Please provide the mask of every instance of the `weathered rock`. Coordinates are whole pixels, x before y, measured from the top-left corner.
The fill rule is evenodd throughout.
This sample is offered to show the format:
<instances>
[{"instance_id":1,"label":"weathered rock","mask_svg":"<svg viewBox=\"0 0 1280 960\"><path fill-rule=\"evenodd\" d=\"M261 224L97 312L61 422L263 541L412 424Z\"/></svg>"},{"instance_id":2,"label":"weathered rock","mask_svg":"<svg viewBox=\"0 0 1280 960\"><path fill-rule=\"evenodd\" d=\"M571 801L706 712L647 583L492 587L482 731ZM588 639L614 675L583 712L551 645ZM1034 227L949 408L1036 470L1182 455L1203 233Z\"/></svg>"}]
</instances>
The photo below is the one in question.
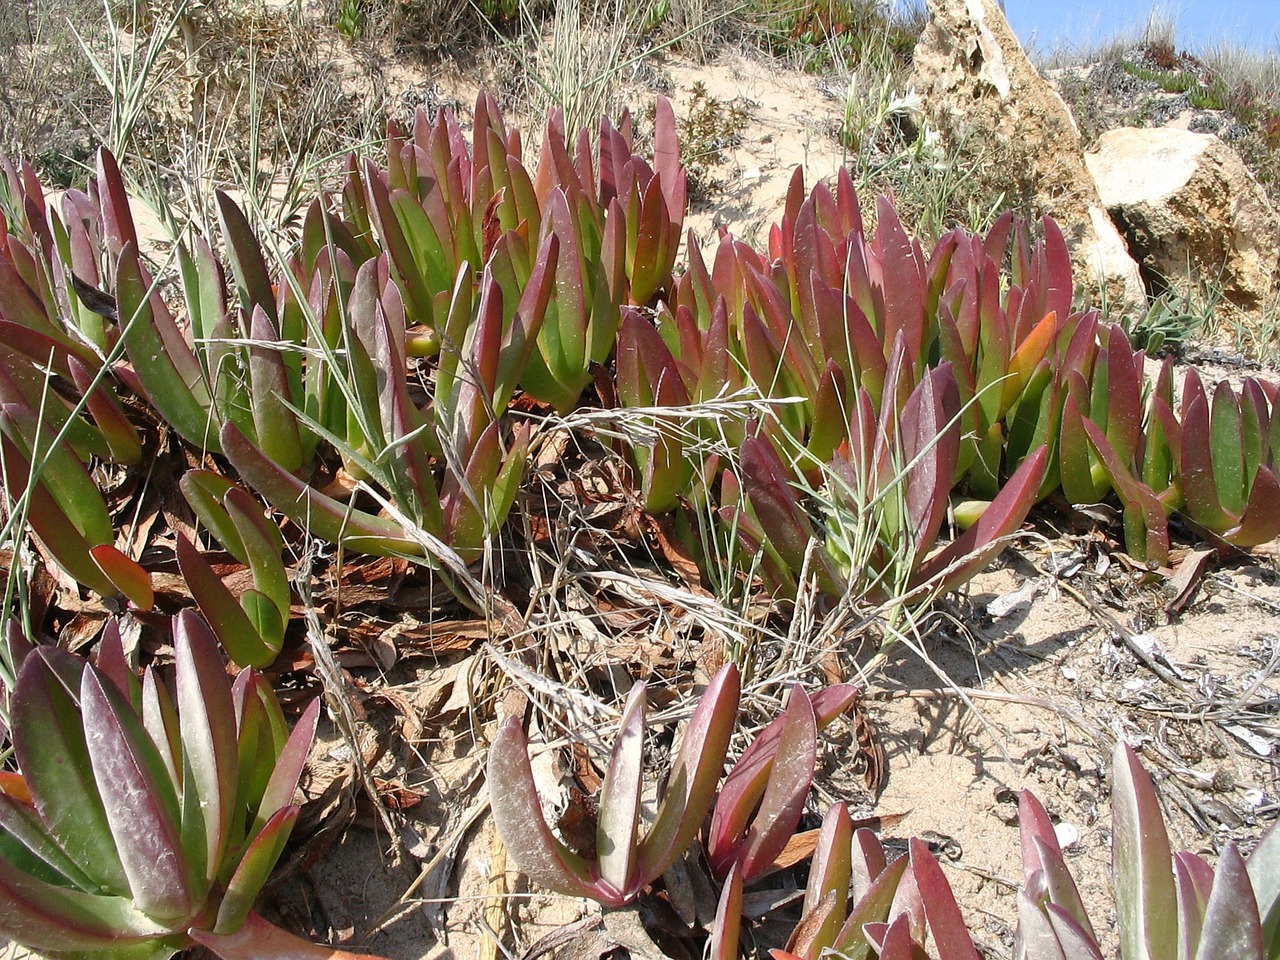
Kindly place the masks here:
<instances>
[{"instance_id":1,"label":"weathered rock","mask_svg":"<svg viewBox=\"0 0 1280 960\"><path fill-rule=\"evenodd\" d=\"M1104 202L1156 287L1167 285L1193 294L1201 284L1221 288L1226 299L1244 314L1255 313L1280 294L1280 216L1236 152L1214 135L1169 128L1120 128L1104 133L1086 160Z\"/></svg>"},{"instance_id":2,"label":"weathered rock","mask_svg":"<svg viewBox=\"0 0 1280 960\"><path fill-rule=\"evenodd\" d=\"M1031 64L995 0L928 0L931 18L915 49L912 85L923 98L924 111L952 150L977 152L987 159L994 155L1008 174L1007 191L1028 203L1035 215L1052 215L1062 230L1071 250L1078 289L1087 293L1105 287L1111 302L1136 307L1145 304L1145 293L1138 268L1105 210L1084 162L1080 135L1067 104Z\"/></svg>"}]
</instances>

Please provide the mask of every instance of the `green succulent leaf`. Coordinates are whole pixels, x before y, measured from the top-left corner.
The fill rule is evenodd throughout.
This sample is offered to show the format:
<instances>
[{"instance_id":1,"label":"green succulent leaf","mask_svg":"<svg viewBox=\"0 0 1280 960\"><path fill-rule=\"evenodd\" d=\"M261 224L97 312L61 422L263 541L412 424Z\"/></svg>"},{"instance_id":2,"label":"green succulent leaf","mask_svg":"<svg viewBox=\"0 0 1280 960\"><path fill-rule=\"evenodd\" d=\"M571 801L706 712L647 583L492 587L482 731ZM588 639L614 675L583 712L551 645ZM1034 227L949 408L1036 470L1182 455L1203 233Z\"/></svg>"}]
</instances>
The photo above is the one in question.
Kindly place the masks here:
<instances>
[{"instance_id":1,"label":"green succulent leaf","mask_svg":"<svg viewBox=\"0 0 1280 960\"><path fill-rule=\"evenodd\" d=\"M1169 921L1177 915L1176 894L1171 867L1171 852L1162 814L1151 780L1129 745L1120 740L1113 756L1113 866L1122 960L1158 960L1176 955L1177 927Z\"/></svg>"},{"instance_id":2,"label":"green succulent leaf","mask_svg":"<svg viewBox=\"0 0 1280 960\"><path fill-rule=\"evenodd\" d=\"M528 756L526 739L518 717L510 717L502 724L489 750L487 772L491 809L500 836L519 867L541 885L569 896L596 897L595 878L589 864L554 837L544 819Z\"/></svg>"},{"instance_id":3,"label":"green succulent leaf","mask_svg":"<svg viewBox=\"0 0 1280 960\"><path fill-rule=\"evenodd\" d=\"M178 533L176 551L180 569L200 610L232 660L242 666L265 666L274 661L279 652L278 637L265 637L259 633L255 623L200 552L182 533Z\"/></svg>"},{"instance_id":4,"label":"green succulent leaf","mask_svg":"<svg viewBox=\"0 0 1280 960\"><path fill-rule=\"evenodd\" d=\"M1195 960L1255 960L1263 955L1262 925L1245 861L1233 842L1228 842L1219 859L1207 905Z\"/></svg>"},{"instance_id":5,"label":"green succulent leaf","mask_svg":"<svg viewBox=\"0 0 1280 960\"><path fill-rule=\"evenodd\" d=\"M600 797L597 842L600 879L620 893L627 890L634 870L639 825L642 778L646 696L644 683L637 683L633 688L624 708L616 741L609 760Z\"/></svg>"},{"instance_id":6,"label":"green succulent leaf","mask_svg":"<svg viewBox=\"0 0 1280 960\"><path fill-rule=\"evenodd\" d=\"M183 754L189 766L183 780L183 800L194 794L203 823L205 879L214 880L230 835L238 775L238 753L235 732L235 718L230 685L213 634L201 619L190 611L182 611L174 618L173 629L176 663L176 683L177 707L181 716L180 733Z\"/></svg>"},{"instance_id":7,"label":"green succulent leaf","mask_svg":"<svg viewBox=\"0 0 1280 960\"><path fill-rule=\"evenodd\" d=\"M767 786L755 816L734 859L741 862L744 884L767 872L793 835L804 808L816 764L817 724L811 701L801 686L794 685L787 711L783 714L784 724Z\"/></svg>"},{"instance_id":8,"label":"green succulent leaf","mask_svg":"<svg viewBox=\"0 0 1280 960\"><path fill-rule=\"evenodd\" d=\"M80 688L84 662L58 649L41 645L25 658L11 699L11 727L14 731L14 751L36 807L49 833L99 888L93 892L127 894L130 888L93 773L80 712Z\"/></svg>"},{"instance_id":9,"label":"green succulent leaf","mask_svg":"<svg viewBox=\"0 0 1280 960\"><path fill-rule=\"evenodd\" d=\"M86 745L97 787L134 902L145 914L165 921L189 915L193 909L187 860L181 844L179 798L162 760L141 721L117 691L95 668L86 667L82 675L81 696Z\"/></svg>"},{"instance_id":10,"label":"green succulent leaf","mask_svg":"<svg viewBox=\"0 0 1280 960\"><path fill-rule=\"evenodd\" d=\"M667 785L653 822L639 846L637 881L649 882L664 872L695 838L713 802L716 787L721 777L731 735L736 722L740 691L740 678L736 665L727 664L719 669L701 696L683 734Z\"/></svg>"},{"instance_id":11,"label":"green succulent leaf","mask_svg":"<svg viewBox=\"0 0 1280 960\"><path fill-rule=\"evenodd\" d=\"M1280 958L1280 827L1273 823L1264 835L1248 859L1247 869L1257 902L1263 930L1264 956L1269 960Z\"/></svg>"},{"instance_id":12,"label":"green succulent leaf","mask_svg":"<svg viewBox=\"0 0 1280 960\"><path fill-rule=\"evenodd\" d=\"M294 805L278 809L264 825L241 856L237 867L224 893L212 931L216 934L232 934L242 927L257 897L278 861L298 816L299 808Z\"/></svg>"}]
</instances>

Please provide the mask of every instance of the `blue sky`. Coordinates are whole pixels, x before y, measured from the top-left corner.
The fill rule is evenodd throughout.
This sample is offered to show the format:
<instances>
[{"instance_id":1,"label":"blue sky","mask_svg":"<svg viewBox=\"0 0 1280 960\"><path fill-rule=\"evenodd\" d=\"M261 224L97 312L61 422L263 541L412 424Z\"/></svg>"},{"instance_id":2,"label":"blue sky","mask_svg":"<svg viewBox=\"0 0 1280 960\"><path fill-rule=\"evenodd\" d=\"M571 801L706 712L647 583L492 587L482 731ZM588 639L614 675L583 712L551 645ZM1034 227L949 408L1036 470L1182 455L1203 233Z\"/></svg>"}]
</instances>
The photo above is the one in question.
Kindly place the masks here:
<instances>
[{"instance_id":1,"label":"blue sky","mask_svg":"<svg viewBox=\"0 0 1280 960\"><path fill-rule=\"evenodd\" d=\"M1006 15L1022 43L1048 53L1060 42L1068 48L1088 45L1126 34L1139 35L1152 7L1152 0L1005 0ZM1160 11L1177 24L1177 41L1179 46L1193 51L1223 40L1263 53L1280 51L1280 0L1167 0L1158 4Z\"/></svg>"}]
</instances>

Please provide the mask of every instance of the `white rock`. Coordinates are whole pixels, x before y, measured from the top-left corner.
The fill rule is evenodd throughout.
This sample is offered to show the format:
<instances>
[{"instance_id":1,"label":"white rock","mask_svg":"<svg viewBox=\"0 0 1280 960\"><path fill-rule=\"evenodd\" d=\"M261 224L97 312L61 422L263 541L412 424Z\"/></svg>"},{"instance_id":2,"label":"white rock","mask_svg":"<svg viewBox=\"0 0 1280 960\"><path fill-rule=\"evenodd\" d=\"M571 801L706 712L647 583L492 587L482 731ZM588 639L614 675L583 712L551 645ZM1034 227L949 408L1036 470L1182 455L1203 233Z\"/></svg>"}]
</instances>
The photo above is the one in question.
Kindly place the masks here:
<instances>
[{"instance_id":1,"label":"white rock","mask_svg":"<svg viewBox=\"0 0 1280 960\"><path fill-rule=\"evenodd\" d=\"M916 47L911 85L922 97L925 114L953 149L996 153L1009 172L1008 189L1015 194L1027 185L1038 213L1051 215L1061 228L1071 251L1077 288L1089 298L1104 286L1111 303L1144 308L1145 292L1136 262L1127 254L1125 242L1108 217L1084 162L1081 138L1071 112L1058 93L1033 67L995 0L927 0L931 18Z\"/></svg>"},{"instance_id":2,"label":"white rock","mask_svg":"<svg viewBox=\"0 0 1280 960\"><path fill-rule=\"evenodd\" d=\"M1084 157L1096 182L1102 201L1129 239L1130 249L1142 259L1145 268L1176 289L1197 294L1199 284L1221 285L1228 301L1247 314L1270 302L1280 291L1280 216L1236 152L1214 135L1169 128L1117 128L1102 135L1095 150Z\"/></svg>"}]
</instances>

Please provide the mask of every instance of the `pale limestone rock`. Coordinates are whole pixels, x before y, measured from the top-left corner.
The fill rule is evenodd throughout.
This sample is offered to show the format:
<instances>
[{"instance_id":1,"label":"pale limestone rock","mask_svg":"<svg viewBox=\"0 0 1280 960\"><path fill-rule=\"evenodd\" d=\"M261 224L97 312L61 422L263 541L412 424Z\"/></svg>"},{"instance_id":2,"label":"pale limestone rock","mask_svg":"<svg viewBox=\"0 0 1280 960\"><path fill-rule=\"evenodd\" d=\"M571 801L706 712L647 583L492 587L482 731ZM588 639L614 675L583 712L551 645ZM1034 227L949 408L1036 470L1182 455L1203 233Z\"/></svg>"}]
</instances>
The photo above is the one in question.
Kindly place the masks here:
<instances>
[{"instance_id":1,"label":"pale limestone rock","mask_svg":"<svg viewBox=\"0 0 1280 960\"><path fill-rule=\"evenodd\" d=\"M1156 275L1155 282L1193 293L1200 284L1220 285L1227 300L1247 316L1272 303L1280 290L1280 216L1236 152L1216 136L1169 128L1120 128L1106 132L1086 160L1108 210L1129 239L1131 249L1142 259L1144 269Z\"/></svg>"},{"instance_id":2,"label":"pale limestone rock","mask_svg":"<svg viewBox=\"0 0 1280 960\"><path fill-rule=\"evenodd\" d=\"M1104 285L1111 303L1133 308L1145 306L1145 292L1137 265L1127 252L1125 242L1107 216L1085 164L1079 131L1065 102L1031 64L995 0L928 0L931 18L915 49L912 85L922 97L925 112L953 150L977 151L1008 169L1008 193L1028 199L1036 215L1052 215L1067 238L1075 269L1077 288L1091 298Z\"/></svg>"}]
</instances>

